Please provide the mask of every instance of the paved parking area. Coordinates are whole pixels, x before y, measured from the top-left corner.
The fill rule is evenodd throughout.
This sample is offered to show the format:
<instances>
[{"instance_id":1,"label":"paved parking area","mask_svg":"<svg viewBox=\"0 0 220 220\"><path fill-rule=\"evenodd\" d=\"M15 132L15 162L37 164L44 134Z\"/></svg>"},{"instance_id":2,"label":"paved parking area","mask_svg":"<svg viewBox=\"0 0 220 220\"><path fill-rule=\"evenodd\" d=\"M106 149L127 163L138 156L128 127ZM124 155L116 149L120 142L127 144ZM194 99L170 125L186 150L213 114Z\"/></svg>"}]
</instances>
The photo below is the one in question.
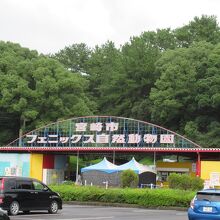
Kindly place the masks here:
<instances>
[{"instance_id":1,"label":"paved parking area","mask_svg":"<svg viewBox=\"0 0 220 220\"><path fill-rule=\"evenodd\" d=\"M59 220L188 220L186 211L162 210L154 210L134 208L110 207L91 206L73 205L64 205L62 210L57 213L58 214L52 215L45 212L32 212L28 215L20 214L16 216L11 216L11 220L48 220L52 219Z\"/></svg>"}]
</instances>

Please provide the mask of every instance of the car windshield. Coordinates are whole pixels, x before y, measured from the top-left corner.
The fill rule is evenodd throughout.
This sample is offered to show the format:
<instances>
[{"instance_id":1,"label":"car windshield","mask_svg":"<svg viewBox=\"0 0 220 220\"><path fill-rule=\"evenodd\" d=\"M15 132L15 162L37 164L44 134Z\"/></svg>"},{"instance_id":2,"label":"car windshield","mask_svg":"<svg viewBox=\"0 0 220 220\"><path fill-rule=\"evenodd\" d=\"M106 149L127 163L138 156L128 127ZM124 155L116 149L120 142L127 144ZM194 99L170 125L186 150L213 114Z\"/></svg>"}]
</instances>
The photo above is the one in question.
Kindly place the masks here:
<instances>
[{"instance_id":1,"label":"car windshield","mask_svg":"<svg viewBox=\"0 0 220 220\"><path fill-rule=\"evenodd\" d=\"M197 200L201 201L203 200L215 202L220 202L220 194L214 193L197 193Z\"/></svg>"}]
</instances>

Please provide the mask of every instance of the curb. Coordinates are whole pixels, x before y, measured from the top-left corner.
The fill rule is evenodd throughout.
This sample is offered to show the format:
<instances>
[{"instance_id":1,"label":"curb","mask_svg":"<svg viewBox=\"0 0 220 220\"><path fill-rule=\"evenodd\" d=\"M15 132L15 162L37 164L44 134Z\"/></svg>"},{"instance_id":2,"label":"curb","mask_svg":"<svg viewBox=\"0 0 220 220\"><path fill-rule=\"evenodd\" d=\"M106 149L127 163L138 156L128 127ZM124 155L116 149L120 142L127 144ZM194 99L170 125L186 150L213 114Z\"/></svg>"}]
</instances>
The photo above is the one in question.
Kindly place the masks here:
<instances>
[{"instance_id":1,"label":"curb","mask_svg":"<svg viewBox=\"0 0 220 220\"><path fill-rule=\"evenodd\" d=\"M183 211L187 211L188 208L184 207L147 207L135 204L118 203L114 203L96 202L91 202L73 201L66 201L62 203L64 204L73 205L97 206L103 206L114 207L118 207L135 208L149 209L160 210L168 210Z\"/></svg>"}]
</instances>

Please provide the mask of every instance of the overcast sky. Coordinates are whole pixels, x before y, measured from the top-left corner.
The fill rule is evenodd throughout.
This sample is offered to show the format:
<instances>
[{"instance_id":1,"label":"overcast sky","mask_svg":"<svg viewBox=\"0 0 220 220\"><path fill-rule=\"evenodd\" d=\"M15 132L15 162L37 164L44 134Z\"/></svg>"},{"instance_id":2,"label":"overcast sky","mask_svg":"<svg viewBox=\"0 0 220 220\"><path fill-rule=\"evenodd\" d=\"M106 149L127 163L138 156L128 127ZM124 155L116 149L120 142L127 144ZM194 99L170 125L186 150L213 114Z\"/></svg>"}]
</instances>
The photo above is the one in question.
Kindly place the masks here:
<instances>
[{"instance_id":1,"label":"overcast sky","mask_svg":"<svg viewBox=\"0 0 220 220\"><path fill-rule=\"evenodd\" d=\"M44 53L54 53L74 43L85 43L89 46L100 45L104 43L108 40L114 41L118 47L128 41L130 37L139 35L144 31L154 30L169 27L173 29L189 23L195 16L208 15L216 15L220 24L220 0L0 0L0 40L15 42L31 49L35 49L39 52Z\"/></svg>"}]
</instances>

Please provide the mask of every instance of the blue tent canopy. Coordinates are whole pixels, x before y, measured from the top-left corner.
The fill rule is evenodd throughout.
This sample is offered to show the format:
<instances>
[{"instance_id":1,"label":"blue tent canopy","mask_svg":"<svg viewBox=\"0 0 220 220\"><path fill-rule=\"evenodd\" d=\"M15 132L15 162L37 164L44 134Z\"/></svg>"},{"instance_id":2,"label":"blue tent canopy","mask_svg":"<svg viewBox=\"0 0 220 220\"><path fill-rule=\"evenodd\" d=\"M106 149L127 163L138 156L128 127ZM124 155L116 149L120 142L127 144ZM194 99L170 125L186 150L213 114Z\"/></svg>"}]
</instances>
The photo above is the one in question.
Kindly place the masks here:
<instances>
[{"instance_id":1,"label":"blue tent canopy","mask_svg":"<svg viewBox=\"0 0 220 220\"><path fill-rule=\"evenodd\" d=\"M104 159L100 162L96 164L86 167L81 169L81 173L89 171L102 171L107 173L111 173L119 171L118 170L118 166L113 164L114 163L109 162L104 156Z\"/></svg>"},{"instance_id":2,"label":"blue tent canopy","mask_svg":"<svg viewBox=\"0 0 220 220\"><path fill-rule=\"evenodd\" d=\"M129 169L134 171L135 173L140 174L144 172L153 172L151 168L142 164L138 163L133 156L132 160L131 160L128 162L122 165L118 166L118 171L122 171L127 170Z\"/></svg>"}]
</instances>

